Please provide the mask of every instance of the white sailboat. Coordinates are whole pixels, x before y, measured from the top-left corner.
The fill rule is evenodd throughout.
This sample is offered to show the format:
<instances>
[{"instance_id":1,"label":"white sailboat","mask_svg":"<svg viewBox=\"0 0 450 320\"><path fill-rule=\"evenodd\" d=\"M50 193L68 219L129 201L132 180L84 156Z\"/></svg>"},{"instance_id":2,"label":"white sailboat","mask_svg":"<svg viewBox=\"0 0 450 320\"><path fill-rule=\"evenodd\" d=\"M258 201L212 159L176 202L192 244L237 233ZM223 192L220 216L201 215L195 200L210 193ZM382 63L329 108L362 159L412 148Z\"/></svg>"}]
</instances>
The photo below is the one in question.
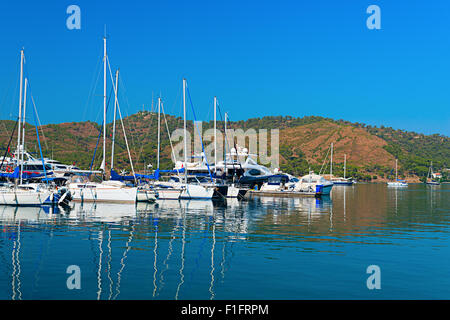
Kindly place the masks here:
<instances>
[{"instance_id":1,"label":"white sailboat","mask_svg":"<svg viewBox=\"0 0 450 320\"><path fill-rule=\"evenodd\" d=\"M137 199L137 187L128 187L123 181L103 181L100 183L80 180L69 183L69 189L71 192L75 201L92 202L129 202L134 203ZM107 93L107 58L106 36L103 38L104 46L103 64L104 70L103 111L103 158L101 168L104 172L106 169L106 115ZM118 107L117 88L113 82L115 97L115 108ZM115 117L114 119L114 133L115 131ZM116 72L116 85L118 75Z\"/></svg>"},{"instance_id":2,"label":"white sailboat","mask_svg":"<svg viewBox=\"0 0 450 320\"><path fill-rule=\"evenodd\" d=\"M216 187L213 185L205 185L200 183L196 183L188 180L187 172L186 167L188 162L187 159L187 139L186 135L187 131L186 124L186 79L183 79L183 102L184 124L184 163L183 167L185 168L183 178L179 177L174 177L169 181L164 183L164 185L166 187L178 189L183 189L180 195L180 199L212 199ZM162 185L163 183L159 183ZM160 192L158 189L158 193Z\"/></svg>"},{"instance_id":3,"label":"white sailboat","mask_svg":"<svg viewBox=\"0 0 450 320\"><path fill-rule=\"evenodd\" d=\"M402 180L398 180L398 159L396 159L395 172L395 181L387 182L387 185L390 187L407 187L408 185L408 183Z\"/></svg>"},{"instance_id":4,"label":"white sailboat","mask_svg":"<svg viewBox=\"0 0 450 320\"><path fill-rule=\"evenodd\" d=\"M344 154L344 176L342 177L332 177L331 180L332 181L334 185L352 185L353 183L354 182L350 179L346 178L346 154Z\"/></svg>"},{"instance_id":5,"label":"white sailboat","mask_svg":"<svg viewBox=\"0 0 450 320\"><path fill-rule=\"evenodd\" d=\"M153 187L157 195L157 200L178 200L180 197L184 189L184 186L174 185L162 182L155 182L152 187ZM160 137L161 133L160 129L161 119L161 107L163 110L163 102L160 96L158 99L158 137L157 160L157 170L161 169L160 168ZM168 128L167 121L165 121L168 136L170 137L170 133ZM176 163L175 155L173 152L172 144L169 137L172 150L172 154Z\"/></svg>"},{"instance_id":6,"label":"white sailboat","mask_svg":"<svg viewBox=\"0 0 450 320\"><path fill-rule=\"evenodd\" d=\"M15 183L4 186L0 189L0 204L4 205L23 206L40 206L46 204L50 205L67 204L70 199L70 195L65 188L61 188L58 192L52 185L40 183L35 183L25 184L23 180L24 172L24 158L26 106L28 79L23 80L24 49L21 50L20 75L20 86L19 109L18 127L17 158L17 167L12 175L15 179ZM41 151L41 164L45 172L44 160ZM37 131L37 138L39 142L39 136ZM23 106L22 103L22 96L23 98Z\"/></svg>"},{"instance_id":7,"label":"white sailboat","mask_svg":"<svg viewBox=\"0 0 450 320\"><path fill-rule=\"evenodd\" d=\"M431 161L427 176L426 180L426 184L429 185L440 185L440 182L435 180L433 180L434 176L433 168L433 164L432 161Z\"/></svg>"},{"instance_id":8,"label":"white sailboat","mask_svg":"<svg viewBox=\"0 0 450 320\"><path fill-rule=\"evenodd\" d=\"M226 195L227 198L236 198L243 199L248 190L247 188L238 187L235 183L231 183L233 184L228 185L228 187ZM217 147L216 140L217 142L216 125L216 115L217 103L217 99L218 98L214 97L214 128L215 154L215 162L214 169L216 174L217 168L217 157L216 155L217 151ZM225 130L225 151L227 148L227 129L226 131L228 114L226 112L225 114L225 124L224 122ZM223 164L223 170L225 177L227 177L227 173L226 166L227 165ZM227 155L225 153L225 160L226 162L226 157Z\"/></svg>"}]
</instances>

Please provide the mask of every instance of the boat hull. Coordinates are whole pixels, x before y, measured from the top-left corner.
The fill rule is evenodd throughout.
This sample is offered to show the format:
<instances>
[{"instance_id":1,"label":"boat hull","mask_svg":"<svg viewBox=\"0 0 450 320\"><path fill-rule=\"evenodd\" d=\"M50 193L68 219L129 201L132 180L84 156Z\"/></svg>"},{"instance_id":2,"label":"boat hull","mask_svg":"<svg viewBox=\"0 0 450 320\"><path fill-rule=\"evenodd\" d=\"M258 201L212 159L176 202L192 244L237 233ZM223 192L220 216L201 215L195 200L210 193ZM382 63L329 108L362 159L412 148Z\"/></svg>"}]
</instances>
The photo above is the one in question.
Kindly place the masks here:
<instances>
[{"instance_id":1,"label":"boat hull","mask_svg":"<svg viewBox=\"0 0 450 320\"><path fill-rule=\"evenodd\" d=\"M52 195L52 191L31 192L23 191L16 191L12 190L10 191L6 191L0 192L0 204L4 205L21 206L40 206L45 204L50 199Z\"/></svg>"},{"instance_id":2,"label":"boat hull","mask_svg":"<svg viewBox=\"0 0 450 320\"><path fill-rule=\"evenodd\" d=\"M158 197L156 198L163 200L177 200L179 199L182 192L182 189L170 188L159 188L157 189Z\"/></svg>"},{"instance_id":3,"label":"boat hull","mask_svg":"<svg viewBox=\"0 0 450 320\"><path fill-rule=\"evenodd\" d=\"M216 189L212 187L208 187L200 185L195 185L187 184L186 187L181 194L180 199L212 199L213 195Z\"/></svg>"},{"instance_id":4,"label":"boat hull","mask_svg":"<svg viewBox=\"0 0 450 320\"><path fill-rule=\"evenodd\" d=\"M336 185L350 186L353 185L353 181L333 181L333 184Z\"/></svg>"},{"instance_id":5,"label":"boat hull","mask_svg":"<svg viewBox=\"0 0 450 320\"><path fill-rule=\"evenodd\" d=\"M69 189L73 197L73 201L86 202L105 202L128 203L135 203L137 199L137 187L128 188L100 187L89 185L85 187L81 186L78 183L75 187L73 184L69 184Z\"/></svg>"},{"instance_id":6,"label":"boat hull","mask_svg":"<svg viewBox=\"0 0 450 320\"><path fill-rule=\"evenodd\" d=\"M322 188L321 195L330 195L331 191L333 187L333 184L329 184L327 185L323 185Z\"/></svg>"},{"instance_id":7,"label":"boat hull","mask_svg":"<svg viewBox=\"0 0 450 320\"><path fill-rule=\"evenodd\" d=\"M407 183L399 182L389 182L387 183L388 187L407 187L408 185Z\"/></svg>"},{"instance_id":8,"label":"boat hull","mask_svg":"<svg viewBox=\"0 0 450 320\"><path fill-rule=\"evenodd\" d=\"M156 199L156 195L154 191L150 190L142 190L142 189L137 191L137 201L140 202L154 202Z\"/></svg>"}]
</instances>

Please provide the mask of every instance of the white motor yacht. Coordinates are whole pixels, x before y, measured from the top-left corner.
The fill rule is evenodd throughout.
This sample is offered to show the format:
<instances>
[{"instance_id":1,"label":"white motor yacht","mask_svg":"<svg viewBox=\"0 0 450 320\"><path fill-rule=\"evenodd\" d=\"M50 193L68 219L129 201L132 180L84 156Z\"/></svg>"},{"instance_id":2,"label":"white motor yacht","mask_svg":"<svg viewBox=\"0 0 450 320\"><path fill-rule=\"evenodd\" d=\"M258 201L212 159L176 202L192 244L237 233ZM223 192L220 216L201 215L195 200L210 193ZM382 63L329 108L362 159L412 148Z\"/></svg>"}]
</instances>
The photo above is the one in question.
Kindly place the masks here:
<instances>
[{"instance_id":1,"label":"white motor yacht","mask_svg":"<svg viewBox=\"0 0 450 320\"><path fill-rule=\"evenodd\" d=\"M294 191L307 192L311 192L319 193L323 195L330 195L333 185L333 183L327 180L320 175L316 174L312 171L309 174L302 177L300 179L294 186Z\"/></svg>"}]
</instances>

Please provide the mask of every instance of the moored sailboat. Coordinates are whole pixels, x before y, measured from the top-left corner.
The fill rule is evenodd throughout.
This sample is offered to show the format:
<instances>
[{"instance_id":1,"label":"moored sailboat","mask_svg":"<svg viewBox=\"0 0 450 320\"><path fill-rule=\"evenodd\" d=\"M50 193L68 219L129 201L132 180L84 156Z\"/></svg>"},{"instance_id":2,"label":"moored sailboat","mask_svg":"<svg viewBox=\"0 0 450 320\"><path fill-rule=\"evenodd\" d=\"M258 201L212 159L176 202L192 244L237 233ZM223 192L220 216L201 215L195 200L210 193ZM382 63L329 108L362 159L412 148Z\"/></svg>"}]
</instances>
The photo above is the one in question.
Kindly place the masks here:
<instances>
[{"instance_id":1,"label":"moored sailboat","mask_svg":"<svg viewBox=\"0 0 450 320\"><path fill-rule=\"evenodd\" d=\"M440 185L440 181L433 180L435 175L433 171L433 165L432 161L431 161L427 176L426 180L426 184L429 185Z\"/></svg>"},{"instance_id":2,"label":"moored sailboat","mask_svg":"<svg viewBox=\"0 0 450 320\"><path fill-rule=\"evenodd\" d=\"M398 159L396 159L395 170L395 181L387 182L387 185L390 187L407 187L408 185L408 183L407 182L403 180L399 180L398 177Z\"/></svg>"},{"instance_id":3,"label":"moored sailboat","mask_svg":"<svg viewBox=\"0 0 450 320\"><path fill-rule=\"evenodd\" d=\"M19 115L17 123L18 133L16 167L12 173L6 172L0 172L0 177L10 180L14 180L14 184L6 184L0 190L0 204L4 205L21 206L34 206L51 205L68 204L72 197L66 188L57 189L54 185L50 184L48 178L40 144L39 133L36 126L36 135L41 157L41 165L43 169L43 175L39 173L32 173L24 170L24 161L25 129L26 110L28 79L23 80L24 51L22 48L20 63L20 86L19 109ZM29 178L42 177L44 174L46 183L26 183ZM34 110L34 115L36 120L37 114L36 107ZM5 158L3 156L1 168Z\"/></svg>"},{"instance_id":4,"label":"moored sailboat","mask_svg":"<svg viewBox=\"0 0 450 320\"><path fill-rule=\"evenodd\" d=\"M133 203L137 201L137 187L129 187L122 181L106 180L101 182L83 181L75 181L69 183L69 188L73 195L73 199L77 201L98 202L129 202ZM103 63L103 74L104 78L103 95L103 122L102 126L103 134L103 159L101 165L101 170L105 173L106 165L106 122L107 100L107 64L108 60L106 42L106 35L103 39L104 46ZM117 85L118 73L116 73L116 86L112 82L115 96L115 107L119 108L119 105L117 97ZM114 126L113 133L115 133L115 118L116 114L114 114ZM112 158L114 154L114 148L112 151ZM128 148L128 143L125 136L126 143ZM131 167L132 165L131 158L130 156ZM111 174L113 173L113 169L111 169Z\"/></svg>"}]
</instances>

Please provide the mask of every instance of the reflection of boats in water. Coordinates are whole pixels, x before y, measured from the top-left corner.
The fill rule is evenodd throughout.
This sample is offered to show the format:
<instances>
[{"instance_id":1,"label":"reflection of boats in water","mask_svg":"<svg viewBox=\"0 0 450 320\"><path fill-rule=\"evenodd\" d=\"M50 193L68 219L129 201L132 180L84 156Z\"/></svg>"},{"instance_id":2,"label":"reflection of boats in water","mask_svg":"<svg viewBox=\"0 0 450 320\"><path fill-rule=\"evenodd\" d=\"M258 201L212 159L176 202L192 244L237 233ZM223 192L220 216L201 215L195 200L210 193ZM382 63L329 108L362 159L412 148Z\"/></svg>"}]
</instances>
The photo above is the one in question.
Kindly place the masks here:
<instances>
[{"instance_id":1,"label":"reflection of boats in water","mask_svg":"<svg viewBox=\"0 0 450 320\"><path fill-rule=\"evenodd\" d=\"M22 207L4 206L0 206L0 220L4 222L27 221L31 221L48 220L65 212L61 207L56 206L40 207Z\"/></svg>"},{"instance_id":2,"label":"reflection of boats in water","mask_svg":"<svg viewBox=\"0 0 450 320\"><path fill-rule=\"evenodd\" d=\"M136 217L136 204L114 203L75 203L71 211L70 210L69 218L84 220L89 220L107 222L117 222L122 220L126 218L131 218Z\"/></svg>"}]
</instances>

